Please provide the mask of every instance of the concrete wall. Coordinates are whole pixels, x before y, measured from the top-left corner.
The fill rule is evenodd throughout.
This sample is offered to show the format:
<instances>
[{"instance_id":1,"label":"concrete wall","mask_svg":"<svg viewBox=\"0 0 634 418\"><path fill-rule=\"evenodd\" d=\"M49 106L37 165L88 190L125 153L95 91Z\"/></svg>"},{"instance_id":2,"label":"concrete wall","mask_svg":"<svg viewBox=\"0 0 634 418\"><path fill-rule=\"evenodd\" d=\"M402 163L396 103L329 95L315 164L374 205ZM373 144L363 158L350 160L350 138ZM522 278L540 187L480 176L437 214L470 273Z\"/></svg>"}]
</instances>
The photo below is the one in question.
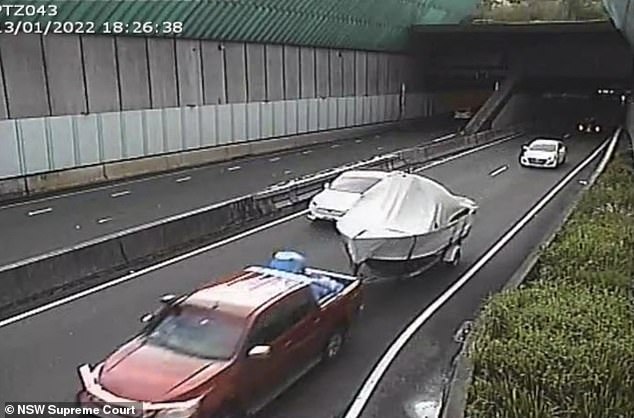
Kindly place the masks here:
<instances>
[{"instance_id":1,"label":"concrete wall","mask_svg":"<svg viewBox=\"0 0 634 418\"><path fill-rule=\"evenodd\" d=\"M0 119L10 119L189 106L303 99L319 97L334 97L397 94L401 83L407 81L402 67L405 57L398 54L289 46L215 42L211 41L162 39L131 37L79 36L21 34L17 36L2 34L0 38Z\"/></svg>"},{"instance_id":2,"label":"concrete wall","mask_svg":"<svg viewBox=\"0 0 634 418\"><path fill-rule=\"evenodd\" d=\"M626 113L625 128L629 135L630 143L632 152L634 153L634 102L630 100L630 101L627 105Z\"/></svg>"},{"instance_id":3,"label":"concrete wall","mask_svg":"<svg viewBox=\"0 0 634 418\"><path fill-rule=\"evenodd\" d=\"M538 103L538 98L528 93L519 93L512 96L493 121L492 124L493 129L499 129L522 122L534 122L536 118L535 110Z\"/></svg>"},{"instance_id":4,"label":"concrete wall","mask_svg":"<svg viewBox=\"0 0 634 418\"><path fill-rule=\"evenodd\" d=\"M197 149L352 127L430 116L442 110L432 95L424 95L408 84L405 110L401 112L399 101L400 86L415 79L413 71L406 71L407 57L398 54L303 47L192 40L154 39L97 36L40 36L22 34L18 36L0 34L0 180Z\"/></svg>"},{"instance_id":5,"label":"concrete wall","mask_svg":"<svg viewBox=\"0 0 634 418\"><path fill-rule=\"evenodd\" d=\"M233 103L158 109L134 110L93 114L0 120L0 179L32 175L123 160L136 159L210 147L254 142L260 140L327 131L347 127L354 127L431 116L435 98L431 95L411 94L406 97L406 110L401 118L399 110L399 95L352 96L243 103Z\"/></svg>"},{"instance_id":6,"label":"concrete wall","mask_svg":"<svg viewBox=\"0 0 634 418\"><path fill-rule=\"evenodd\" d=\"M583 45L572 45L568 42L552 42L523 49L521 54L516 55L518 65L526 76L543 76L560 77L571 76L593 78L628 78L632 73L632 60L628 51L616 47L608 48L598 43L590 43Z\"/></svg>"},{"instance_id":7,"label":"concrete wall","mask_svg":"<svg viewBox=\"0 0 634 418\"><path fill-rule=\"evenodd\" d=\"M407 97L407 111L399 118L398 113L399 95L335 98L215 105L195 107L105 113L94 115L64 116L0 121L0 137L4 142L0 160L0 199L24 196L129 177L284 150L336 140L356 138L410 125L427 116L437 98L431 95L413 94ZM445 120L444 114L430 122ZM344 129L334 129L345 125L349 126Z\"/></svg>"},{"instance_id":8,"label":"concrete wall","mask_svg":"<svg viewBox=\"0 0 634 418\"><path fill-rule=\"evenodd\" d=\"M634 152L634 95L630 94L627 98L625 113L625 117L624 126L628 133L630 137L631 142ZM633 26L631 35L632 39L631 41L634 48L634 19L629 19ZM634 88L634 76L630 82L630 86ZM634 62L634 56L629 58Z\"/></svg>"}]
</instances>

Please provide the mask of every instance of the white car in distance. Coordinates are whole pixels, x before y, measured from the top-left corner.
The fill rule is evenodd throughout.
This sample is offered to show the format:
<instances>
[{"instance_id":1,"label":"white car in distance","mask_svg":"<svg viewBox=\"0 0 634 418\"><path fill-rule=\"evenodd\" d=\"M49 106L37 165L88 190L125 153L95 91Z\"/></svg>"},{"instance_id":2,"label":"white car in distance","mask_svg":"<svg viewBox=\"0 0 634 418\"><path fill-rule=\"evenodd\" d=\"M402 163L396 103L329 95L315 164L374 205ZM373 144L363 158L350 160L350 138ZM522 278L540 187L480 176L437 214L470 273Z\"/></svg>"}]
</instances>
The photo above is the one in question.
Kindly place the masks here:
<instances>
[{"instance_id":1,"label":"white car in distance","mask_svg":"<svg viewBox=\"0 0 634 418\"><path fill-rule=\"evenodd\" d=\"M310 220L316 220L335 221L347 213L347 212L361 197L364 193L387 176L388 172L369 170L351 170L341 174L331 183L326 183L324 190L313 197L309 204L309 212L307 216Z\"/></svg>"},{"instance_id":2,"label":"white car in distance","mask_svg":"<svg viewBox=\"0 0 634 418\"><path fill-rule=\"evenodd\" d=\"M455 111L454 112L454 119L459 120L468 120L472 118L473 117L473 113L471 109L467 108L462 108L464 109L459 109Z\"/></svg>"},{"instance_id":3,"label":"white car in distance","mask_svg":"<svg viewBox=\"0 0 634 418\"><path fill-rule=\"evenodd\" d=\"M523 145L520 157L520 165L527 167L538 167L557 168L566 161L566 155L567 151L566 147L562 141L553 139L545 139L541 138L533 141L527 145Z\"/></svg>"}]
</instances>

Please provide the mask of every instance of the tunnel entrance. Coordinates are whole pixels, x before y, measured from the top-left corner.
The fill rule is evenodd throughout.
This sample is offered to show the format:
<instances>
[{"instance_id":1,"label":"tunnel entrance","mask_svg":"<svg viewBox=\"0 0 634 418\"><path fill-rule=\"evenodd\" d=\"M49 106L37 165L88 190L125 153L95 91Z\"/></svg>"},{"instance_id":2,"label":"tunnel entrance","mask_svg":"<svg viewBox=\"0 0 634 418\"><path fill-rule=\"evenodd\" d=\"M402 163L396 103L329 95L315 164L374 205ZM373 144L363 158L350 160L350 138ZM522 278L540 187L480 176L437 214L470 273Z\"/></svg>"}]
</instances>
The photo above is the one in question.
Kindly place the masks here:
<instances>
[{"instance_id":1,"label":"tunnel entrance","mask_svg":"<svg viewBox=\"0 0 634 418\"><path fill-rule=\"evenodd\" d=\"M613 127L624 122L633 72L630 48L626 40L611 22L585 23L509 24L490 24L455 26L418 26L413 28L410 40L410 49L420 70L416 82L419 88L436 92L440 98L451 97L446 105L454 112L470 106L474 115L464 129L474 132L515 123L527 122L541 129L572 129L578 120L594 116L607 126Z\"/></svg>"}]
</instances>

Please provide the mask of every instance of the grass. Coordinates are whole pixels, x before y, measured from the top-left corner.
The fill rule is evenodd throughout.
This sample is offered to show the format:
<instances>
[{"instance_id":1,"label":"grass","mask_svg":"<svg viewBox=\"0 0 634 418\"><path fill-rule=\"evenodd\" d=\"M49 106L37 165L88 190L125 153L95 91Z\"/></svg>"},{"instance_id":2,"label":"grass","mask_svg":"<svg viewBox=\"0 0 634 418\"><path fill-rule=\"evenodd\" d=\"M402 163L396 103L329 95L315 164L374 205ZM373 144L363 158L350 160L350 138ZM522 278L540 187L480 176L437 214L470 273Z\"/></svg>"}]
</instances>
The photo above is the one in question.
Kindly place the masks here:
<instances>
[{"instance_id":1,"label":"grass","mask_svg":"<svg viewBox=\"0 0 634 418\"><path fill-rule=\"evenodd\" d=\"M474 367L473 381L468 394L467 418L499 417L510 418L633 418L634 413L634 176L627 162L617 158L608 167L596 183L584 196L573 214L552 243L544 250L527 283L519 289L495 295L486 304L476 325L468 352Z\"/></svg>"}]
</instances>

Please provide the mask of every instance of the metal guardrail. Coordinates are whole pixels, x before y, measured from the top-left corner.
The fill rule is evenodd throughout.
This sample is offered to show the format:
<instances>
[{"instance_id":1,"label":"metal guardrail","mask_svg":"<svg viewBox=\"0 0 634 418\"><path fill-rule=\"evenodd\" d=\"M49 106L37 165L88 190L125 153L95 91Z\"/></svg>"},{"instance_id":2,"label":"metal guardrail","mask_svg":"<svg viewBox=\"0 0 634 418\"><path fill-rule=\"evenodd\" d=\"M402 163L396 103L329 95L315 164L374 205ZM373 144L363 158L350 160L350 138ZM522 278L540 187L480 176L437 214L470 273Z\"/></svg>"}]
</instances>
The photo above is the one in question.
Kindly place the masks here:
<instances>
[{"instance_id":1,"label":"metal guardrail","mask_svg":"<svg viewBox=\"0 0 634 418\"><path fill-rule=\"evenodd\" d=\"M440 142L413 147L360 162L347 165L287 182L272 186L254 195L256 200L269 199L276 209L286 208L308 200L323 189L325 183L332 181L343 172L356 169L399 170L413 170L419 165L443 156L508 136L518 135L519 127L515 129L489 131L463 136L455 136Z\"/></svg>"}]
</instances>

